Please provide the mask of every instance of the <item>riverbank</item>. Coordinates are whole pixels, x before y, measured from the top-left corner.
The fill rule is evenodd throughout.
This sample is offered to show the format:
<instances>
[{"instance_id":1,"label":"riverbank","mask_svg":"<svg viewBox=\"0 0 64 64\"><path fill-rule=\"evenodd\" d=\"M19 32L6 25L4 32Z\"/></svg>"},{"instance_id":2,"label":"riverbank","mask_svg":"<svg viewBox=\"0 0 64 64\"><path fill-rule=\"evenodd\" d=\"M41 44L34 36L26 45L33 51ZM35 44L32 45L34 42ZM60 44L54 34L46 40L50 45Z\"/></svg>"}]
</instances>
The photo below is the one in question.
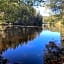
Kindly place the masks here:
<instances>
[{"instance_id":1,"label":"riverbank","mask_svg":"<svg viewBox=\"0 0 64 64\"><path fill-rule=\"evenodd\" d=\"M17 25L19 24L15 25L14 25L10 23L0 23L0 35L3 35L4 38L5 36L4 30L8 28L8 27L12 27L12 26L16 27L29 28L37 28L41 29L41 28L44 30L49 30L52 31L56 32L60 32L61 36L61 41L62 41L64 40L64 26L60 23L62 22L59 22L55 23L55 24L51 26L48 24L48 25L44 27L44 29L43 28L43 26L41 27L42 26L27 26ZM64 43L62 42L62 47L63 45L64 47Z\"/></svg>"},{"instance_id":2,"label":"riverbank","mask_svg":"<svg viewBox=\"0 0 64 64\"><path fill-rule=\"evenodd\" d=\"M64 64L64 48L60 47L59 47L53 42L48 42L50 43L46 45L46 49L47 49L44 54L44 64Z\"/></svg>"}]
</instances>

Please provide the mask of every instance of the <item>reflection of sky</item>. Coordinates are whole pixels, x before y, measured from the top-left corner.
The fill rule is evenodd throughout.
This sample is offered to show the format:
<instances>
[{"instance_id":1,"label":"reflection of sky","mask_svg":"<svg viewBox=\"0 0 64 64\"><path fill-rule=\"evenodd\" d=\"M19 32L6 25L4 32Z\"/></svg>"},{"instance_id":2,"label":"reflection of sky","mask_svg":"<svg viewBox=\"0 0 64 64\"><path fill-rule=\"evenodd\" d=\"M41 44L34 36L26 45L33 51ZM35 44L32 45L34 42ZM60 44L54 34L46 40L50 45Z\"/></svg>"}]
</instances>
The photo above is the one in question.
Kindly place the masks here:
<instances>
[{"instance_id":1,"label":"reflection of sky","mask_svg":"<svg viewBox=\"0 0 64 64\"><path fill-rule=\"evenodd\" d=\"M56 32L46 31L42 31L34 40L30 41L29 40L27 44L23 44L22 46L20 45L15 49L9 48L7 51L3 52L2 56L3 56L9 60L9 62L13 63L16 62L14 63L27 64L44 64L42 63L43 61L43 57L42 59L43 55L43 50L46 44L48 44L49 41L54 41L58 46L60 43L60 34Z\"/></svg>"}]
</instances>

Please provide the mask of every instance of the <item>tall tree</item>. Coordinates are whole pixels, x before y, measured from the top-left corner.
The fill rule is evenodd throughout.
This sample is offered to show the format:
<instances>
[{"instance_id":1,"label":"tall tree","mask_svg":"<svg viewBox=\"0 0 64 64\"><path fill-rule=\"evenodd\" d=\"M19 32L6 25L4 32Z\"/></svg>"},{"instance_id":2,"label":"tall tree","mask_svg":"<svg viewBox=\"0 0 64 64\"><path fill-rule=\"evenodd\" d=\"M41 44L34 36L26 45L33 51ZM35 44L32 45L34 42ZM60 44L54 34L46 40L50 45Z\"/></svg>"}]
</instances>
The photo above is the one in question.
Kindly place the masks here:
<instances>
[{"instance_id":1,"label":"tall tree","mask_svg":"<svg viewBox=\"0 0 64 64\"><path fill-rule=\"evenodd\" d=\"M19 0L15 1L5 0L1 0L0 3L0 11L3 12L4 12L3 19L5 22L13 22L20 19L21 21L25 20L26 21L29 17L30 16L34 16L35 15L35 11L32 7L28 6L21 2L16 2ZM20 5L19 6L19 4L20 4Z\"/></svg>"}]
</instances>

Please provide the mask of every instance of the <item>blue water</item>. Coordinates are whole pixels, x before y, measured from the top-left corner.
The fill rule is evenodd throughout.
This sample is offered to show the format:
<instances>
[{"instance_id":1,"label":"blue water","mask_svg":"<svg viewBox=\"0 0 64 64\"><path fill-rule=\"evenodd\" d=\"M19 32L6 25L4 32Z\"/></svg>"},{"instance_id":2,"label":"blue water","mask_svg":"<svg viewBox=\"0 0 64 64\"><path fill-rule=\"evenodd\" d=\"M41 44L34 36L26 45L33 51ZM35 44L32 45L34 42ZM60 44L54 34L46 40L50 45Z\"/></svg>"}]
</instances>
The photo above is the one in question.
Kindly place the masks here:
<instances>
[{"instance_id":1,"label":"blue water","mask_svg":"<svg viewBox=\"0 0 64 64\"><path fill-rule=\"evenodd\" d=\"M47 45L49 41L54 41L59 47L60 45L60 33L56 32L47 31L43 31L38 35L36 35L38 36L31 41L28 41L27 44L19 45L14 49L13 48L9 48L4 52L3 52L2 56L6 58L7 60L8 58L8 62L11 64L17 64L15 63L22 64L43 64L43 52L45 51L43 51L45 47L46 43Z\"/></svg>"}]
</instances>

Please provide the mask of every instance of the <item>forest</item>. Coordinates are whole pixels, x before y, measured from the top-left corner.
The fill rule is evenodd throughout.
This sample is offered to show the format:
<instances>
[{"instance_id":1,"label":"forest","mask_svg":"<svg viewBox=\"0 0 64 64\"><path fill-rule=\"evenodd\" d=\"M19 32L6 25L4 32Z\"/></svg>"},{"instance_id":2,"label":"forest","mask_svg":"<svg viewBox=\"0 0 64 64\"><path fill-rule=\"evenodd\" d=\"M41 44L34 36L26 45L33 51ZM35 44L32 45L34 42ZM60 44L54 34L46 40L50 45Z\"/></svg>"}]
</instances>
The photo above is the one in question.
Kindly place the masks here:
<instances>
[{"instance_id":1,"label":"forest","mask_svg":"<svg viewBox=\"0 0 64 64\"><path fill-rule=\"evenodd\" d=\"M41 16L37 15L36 16L36 12L35 9L31 6L28 5L21 1L21 2L17 0L13 1L14 0L1 0L0 3L0 23L9 23L16 24L20 24L24 26L26 26L31 25L29 26L34 25L41 26L42 18Z\"/></svg>"}]
</instances>

